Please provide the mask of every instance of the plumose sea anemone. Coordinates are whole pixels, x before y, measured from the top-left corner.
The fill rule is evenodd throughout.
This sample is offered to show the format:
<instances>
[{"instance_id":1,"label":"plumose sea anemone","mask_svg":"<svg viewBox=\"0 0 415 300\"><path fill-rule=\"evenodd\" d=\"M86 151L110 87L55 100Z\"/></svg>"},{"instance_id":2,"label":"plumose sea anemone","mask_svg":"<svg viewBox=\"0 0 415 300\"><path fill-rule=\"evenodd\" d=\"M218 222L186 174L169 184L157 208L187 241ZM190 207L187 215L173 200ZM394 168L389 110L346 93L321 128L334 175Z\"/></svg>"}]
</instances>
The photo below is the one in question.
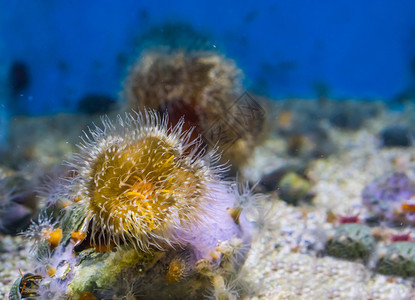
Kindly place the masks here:
<instances>
[{"instance_id":1,"label":"plumose sea anemone","mask_svg":"<svg viewBox=\"0 0 415 300\"><path fill-rule=\"evenodd\" d=\"M104 129L95 127L80 146L81 151L72 162L76 174L72 183L70 198L74 200L76 207L85 217L80 231L89 233L91 244L99 248L131 243L144 250L151 246L163 249L168 244L177 243L175 232L180 229L181 235L211 213L217 190L220 186L218 179L220 168L213 168L209 166L214 156L203 157L203 151L197 150L197 140L189 142L190 131L182 131L183 120L173 127L169 127L167 117L161 117L149 110L143 113L127 114L125 119L118 117L118 124L114 125L108 118L103 119ZM194 147L192 151L188 151L190 147Z\"/></svg>"}]
</instances>

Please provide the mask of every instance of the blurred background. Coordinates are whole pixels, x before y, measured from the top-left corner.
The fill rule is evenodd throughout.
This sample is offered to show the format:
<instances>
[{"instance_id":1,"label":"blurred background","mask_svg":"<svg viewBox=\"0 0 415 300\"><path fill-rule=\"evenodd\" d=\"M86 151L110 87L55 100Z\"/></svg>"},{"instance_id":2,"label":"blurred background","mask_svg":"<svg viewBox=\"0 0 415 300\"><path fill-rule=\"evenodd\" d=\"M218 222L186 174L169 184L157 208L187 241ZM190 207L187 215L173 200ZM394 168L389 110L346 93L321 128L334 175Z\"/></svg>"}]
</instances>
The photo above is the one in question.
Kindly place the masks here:
<instances>
[{"instance_id":1,"label":"blurred background","mask_svg":"<svg viewBox=\"0 0 415 300\"><path fill-rule=\"evenodd\" d=\"M412 0L312 1L245 1L239 3L214 0L204 1L96 1L11 1L1 0L0 21L0 77L2 114L46 115L61 112L76 112L82 99L86 97L97 96L116 101L129 67L137 58L142 50L155 44L160 45L218 50L235 61L245 74L245 86L256 93L274 99L291 97L314 98L322 94L338 99L354 98L367 100L378 99L389 101L413 96L415 81L415 4Z\"/></svg>"}]
</instances>

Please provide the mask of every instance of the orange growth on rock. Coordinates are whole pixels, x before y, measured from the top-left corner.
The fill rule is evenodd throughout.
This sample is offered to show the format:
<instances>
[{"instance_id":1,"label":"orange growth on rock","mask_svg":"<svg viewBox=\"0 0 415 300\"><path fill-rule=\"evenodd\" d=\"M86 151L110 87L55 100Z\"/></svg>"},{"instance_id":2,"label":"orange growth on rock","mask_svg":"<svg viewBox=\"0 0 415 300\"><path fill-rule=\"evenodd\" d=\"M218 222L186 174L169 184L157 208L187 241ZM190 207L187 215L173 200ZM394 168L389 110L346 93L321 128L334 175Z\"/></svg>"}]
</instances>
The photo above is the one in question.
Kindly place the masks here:
<instances>
[{"instance_id":1,"label":"orange growth on rock","mask_svg":"<svg viewBox=\"0 0 415 300\"><path fill-rule=\"evenodd\" d=\"M71 236L72 240L76 241L74 242L76 243L85 239L86 235L84 232L71 232Z\"/></svg>"},{"instance_id":2,"label":"orange growth on rock","mask_svg":"<svg viewBox=\"0 0 415 300\"><path fill-rule=\"evenodd\" d=\"M404 203L401 205L401 209L403 213L415 213L415 204L409 203Z\"/></svg>"},{"instance_id":3,"label":"orange growth on rock","mask_svg":"<svg viewBox=\"0 0 415 300\"><path fill-rule=\"evenodd\" d=\"M55 275L56 271L56 268L52 267L47 267L47 273L50 278L52 276Z\"/></svg>"},{"instance_id":4,"label":"orange growth on rock","mask_svg":"<svg viewBox=\"0 0 415 300\"><path fill-rule=\"evenodd\" d=\"M210 255L212 258L212 259L216 260L220 258L220 254L216 251L212 251L211 250Z\"/></svg>"},{"instance_id":5,"label":"orange growth on rock","mask_svg":"<svg viewBox=\"0 0 415 300\"><path fill-rule=\"evenodd\" d=\"M64 200L63 202L62 200L62 207L65 208L71 205L72 203L72 202L68 200Z\"/></svg>"},{"instance_id":6,"label":"orange growth on rock","mask_svg":"<svg viewBox=\"0 0 415 300\"><path fill-rule=\"evenodd\" d=\"M50 231L45 232L46 239L49 241L50 245L49 244L50 250L51 250L55 249L59 244L62 238L62 230L61 228L57 228L57 229Z\"/></svg>"}]
</instances>

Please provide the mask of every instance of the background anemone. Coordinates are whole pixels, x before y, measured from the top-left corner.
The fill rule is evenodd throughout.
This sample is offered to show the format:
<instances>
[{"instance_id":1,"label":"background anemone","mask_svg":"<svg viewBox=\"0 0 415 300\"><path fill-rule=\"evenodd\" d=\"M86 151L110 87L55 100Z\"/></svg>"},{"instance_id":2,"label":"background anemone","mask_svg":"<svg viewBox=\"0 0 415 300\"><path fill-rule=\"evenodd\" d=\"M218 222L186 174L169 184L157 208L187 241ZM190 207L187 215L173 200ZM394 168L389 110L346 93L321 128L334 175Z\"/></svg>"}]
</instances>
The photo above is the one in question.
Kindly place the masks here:
<instances>
[{"instance_id":1,"label":"background anemone","mask_svg":"<svg viewBox=\"0 0 415 300\"><path fill-rule=\"evenodd\" d=\"M154 51L144 53L133 67L125 83L124 92L128 107L133 109L149 107L162 112L167 111L171 122L175 124L184 116L184 128L194 127L192 138L202 135L202 142L211 148L217 146L223 153L224 159L231 161L233 168L244 164L257 144L264 125L264 112L252 97L246 97L241 83L242 73L233 61L212 51L198 51L188 52L180 50L173 51Z\"/></svg>"}]
</instances>

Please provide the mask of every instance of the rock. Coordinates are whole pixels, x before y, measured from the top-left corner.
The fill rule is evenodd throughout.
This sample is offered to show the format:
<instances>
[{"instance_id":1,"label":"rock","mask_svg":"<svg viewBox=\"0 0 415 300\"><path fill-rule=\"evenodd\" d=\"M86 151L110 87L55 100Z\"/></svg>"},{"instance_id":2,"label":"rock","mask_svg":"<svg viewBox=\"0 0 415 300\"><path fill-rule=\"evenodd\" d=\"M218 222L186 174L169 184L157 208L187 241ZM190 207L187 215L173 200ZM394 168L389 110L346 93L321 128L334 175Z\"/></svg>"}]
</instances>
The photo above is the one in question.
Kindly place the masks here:
<instances>
[{"instance_id":1,"label":"rock","mask_svg":"<svg viewBox=\"0 0 415 300\"><path fill-rule=\"evenodd\" d=\"M383 147L407 147L411 145L411 141L410 137L411 135L409 130L407 127L399 126L389 126L391 127L387 127L381 131L379 135L380 135L381 142Z\"/></svg>"},{"instance_id":2,"label":"rock","mask_svg":"<svg viewBox=\"0 0 415 300\"><path fill-rule=\"evenodd\" d=\"M304 174L305 170L305 167L300 165L285 165L269 173L262 177L261 182L260 180L260 185L263 190L268 192L277 190L279 183L281 180L286 174L294 172L298 174Z\"/></svg>"},{"instance_id":3,"label":"rock","mask_svg":"<svg viewBox=\"0 0 415 300\"><path fill-rule=\"evenodd\" d=\"M304 178L293 172L289 172L281 180L279 184L279 195L281 199L287 202L292 204L296 204L303 200L307 200L308 196L311 196L310 192L311 190L311 184Z\"/></svg>"},{"instance_id":4,"label":"rock","mask_svg":"<svg viewBox=\"0 0 415 300\"><path fill-rule=\"evenodd\" d=\"M331 256L348 260L360 260L367 261L375 246L375 241L370 228L364 225L355 223L353 224L344 224L335 228L333 233L328 239L326 245L326 253Z\"/></svg>"},{"instance_id":5,"label":"rock","mask_svg":"<svg viewBox=\"0 0 415 300\"><path fill-rule=\"evenodd\" d=\"M380 257L376 266L376 271L382 274L406 277L415 277L415 243L411 242L403 241L405 242L396 242L389 245L385 248L385 254Z\"/></svg>"}]
</instances>

